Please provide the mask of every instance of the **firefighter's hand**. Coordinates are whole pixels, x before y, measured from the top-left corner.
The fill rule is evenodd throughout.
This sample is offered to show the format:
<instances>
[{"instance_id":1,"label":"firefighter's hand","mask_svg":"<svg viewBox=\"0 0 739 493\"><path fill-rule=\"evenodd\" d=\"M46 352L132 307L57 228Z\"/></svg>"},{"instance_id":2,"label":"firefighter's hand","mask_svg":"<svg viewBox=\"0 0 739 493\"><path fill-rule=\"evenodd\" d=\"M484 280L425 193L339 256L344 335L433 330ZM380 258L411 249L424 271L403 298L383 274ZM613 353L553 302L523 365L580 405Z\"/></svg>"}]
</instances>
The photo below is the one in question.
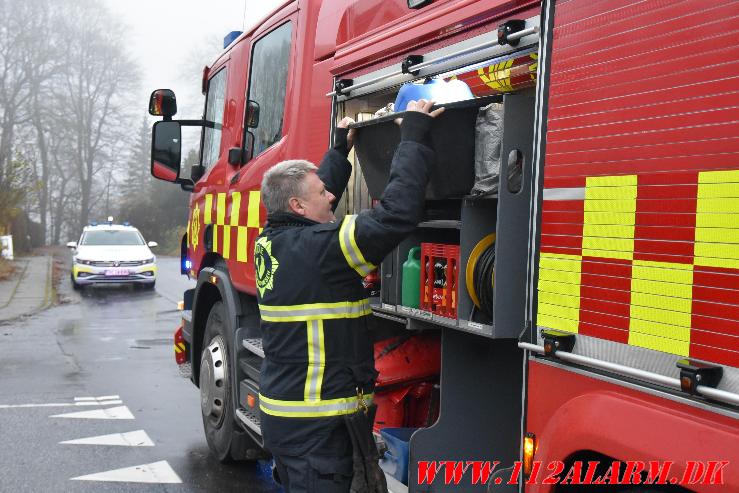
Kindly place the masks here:
<instances>
[{"instance_id":1,"label":"firefighter's hand","mask_svg":"<svg viewBox=\"0 0 739 493\"><path fill-rule=\"evenodd\" d=\"M432 118L437 116L444 112L444 107L440 107L432 111L431 110L435 102L431 100L420 99L417 101L412 100L408 102L405 111L410 111L419 112L431 116ZM395 119L395 124L401 125L403 120L402 118Z\"/></svg>"},{"instance_id":2,"label":"firefighter's hand","mask_svg":"<svg viewBox=\"0 0 739 493\"><path fill-rule=\"evenodd\" d=\"M427 114L431 116L431 117L435 117L439 115L444 111L444 107L440 107L432 111L431 110L435 102L431 100L420 99L417 101L409 101L406 108L406 111L415 111Z\"/></svg>"},{"instance_id":3,"label":"firefighter's hand","mask_svg":"<svg viewBox=\"0 0 739 493\"><path fill-rule=\"evenodd\" d=\"M354 123L353 119L349 117L344 117L337 125L334 142L334 149L347 155L352 148L355 131L355 129L351 129L347 130L350 124Z\"/></svg>"}]
</instances>

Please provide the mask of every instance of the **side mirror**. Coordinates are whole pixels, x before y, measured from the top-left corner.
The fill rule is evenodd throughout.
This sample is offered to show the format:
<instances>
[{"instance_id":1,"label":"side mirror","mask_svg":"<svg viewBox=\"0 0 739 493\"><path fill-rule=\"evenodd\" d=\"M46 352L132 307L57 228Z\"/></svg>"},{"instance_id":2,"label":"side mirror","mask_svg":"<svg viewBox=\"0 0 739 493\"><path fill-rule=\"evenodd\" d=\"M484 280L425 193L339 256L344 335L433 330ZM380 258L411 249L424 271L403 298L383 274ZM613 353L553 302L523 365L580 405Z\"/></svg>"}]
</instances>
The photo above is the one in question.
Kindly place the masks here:
<instances>
[{"instance_id":1,"label":"side mirror","mask_svg":"<svg viewBox=\"0 0 739 493\"><path fill-rule=\"evenodd\" d=\"M181 151L181 128L180 123L173 121L159 121L154 124L152 132L151 173L154 177L165 181L174 182L178 181L180 173Z\"/></svg>"},{"instance_id":2,"label":"side mirror","mask_svg":"<svg viewBox=\"0 0 739 493\"><path fill-rule=\"evenodd\" d=\"M252 100L247 100L246 117L246 128L254 128L258 127L259 121L260 106L257 102Z\"/></svg>"},{"instance_id":3,"label":"side mirror","mask_svg":"<svg viewBox=\"0 0 739 493\"><path fill-rule=\"evenodd\" d=\"M77 242L69 242L65 245L69 248L72 249L76 249L77 247Z\"/></svg>"},{"instance_id":4,"label":"side mirror","mask_svg":"<svg viewBox=\"0 0 739 493\"><path fill-rule=\"evenodd\" d=\"M149 241L147 244L147 246L151 248L159 246L158 245L158 243L154 241Z\"/></svg>"},{"instance_id":5,"label":"side mirror","mask_svg":"<svg viewBox=\"0 0 739 493\"><path fill-rule=\"evenodd\" d=\"M156 116L161 116L165 118L165 120L170 118L177 113L177 107L175 93L169 89L158 89L153 91L150 97L149 108L149 114Z\"/></svg>"}]
</instances>

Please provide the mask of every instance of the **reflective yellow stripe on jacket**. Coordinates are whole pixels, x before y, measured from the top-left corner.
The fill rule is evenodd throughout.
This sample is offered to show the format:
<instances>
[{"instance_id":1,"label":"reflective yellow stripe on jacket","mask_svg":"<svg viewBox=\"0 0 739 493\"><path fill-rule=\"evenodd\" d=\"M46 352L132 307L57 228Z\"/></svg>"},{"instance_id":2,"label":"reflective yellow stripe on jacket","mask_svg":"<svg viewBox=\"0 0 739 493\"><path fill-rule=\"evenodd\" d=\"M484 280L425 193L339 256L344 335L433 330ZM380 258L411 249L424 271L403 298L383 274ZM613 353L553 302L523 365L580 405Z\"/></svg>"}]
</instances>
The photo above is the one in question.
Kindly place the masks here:
<instances>
[{"instance_id":1,"label":"reflective yellow stripe on jacket","mask_svg":"<svg viewBox=\"0 0 739 493\"><path fill-rule=\"evenodd\" d=\"M314 402L320 400L321 390L325 364L325 350L324 341L323 320L308 320L307 325L308 365L307 374L304 392L304 400Z\"/></svg>"},{"instance_id":2,"label":"reflective yellow stripe on jacket","mask_svg":"<svg viewBox=\"0 0 739 493\"><path fill-rule=\"evenodd\" d=\"M377 267L366 260L359 249L356 242L355 235L355 226L357 215L346 215L343 221L339 233L340 246L345 258L350 266L362 277L366 276Z\"/></svg>"},{"instance_id":3,"label":"reflective yellow stripe on jacket","mask_svg":"<svg viewBox=\"0 0 739 493\"><path fill-rule=\"evenodd\" d=\"M283 417L324 417L351 414L357 411L359 407L357 396L342 398L313 401L287 401L268 398L260 394L259 397L261 410L267 414ZM363 396L366 404L368 405L372 402L373 394L368 394Z\"/></svg>"},{"instance_id":4,"label":"reflective yellow stripe on jacket","mask_svg":"<svg viewBox=\"0 0 739 493\"><path fill-rule=\"evenodd\" d=\"M266 321L275 322L306 322L308 354L308 362L303 401L287 401L272 399L260 395L260 408L267 414L286 417L313 417L336 416L355 412L358 404L357 397L324 400L320 399L325 365L324 328L323 320L355 318L371 314L371 310L368 298L357 301L276 306L259 304L261 318ZM365 397L371 400L371 396Z\"/></svg>"},{"instance_id":5,"label":"reflective yellow stripe on jacket","mask_svg":"<svg viewBox=\"0 0 739 493\"><path fill-rule=\"evenodd\" d=\"M355 318L371 314L371 309L368 298L357 301L347 301L328 303L320 303L278 306L274 305L259 305L260 315L263 320L271 322L297 322L301 321Z\"/></svg>"}]
</instances>

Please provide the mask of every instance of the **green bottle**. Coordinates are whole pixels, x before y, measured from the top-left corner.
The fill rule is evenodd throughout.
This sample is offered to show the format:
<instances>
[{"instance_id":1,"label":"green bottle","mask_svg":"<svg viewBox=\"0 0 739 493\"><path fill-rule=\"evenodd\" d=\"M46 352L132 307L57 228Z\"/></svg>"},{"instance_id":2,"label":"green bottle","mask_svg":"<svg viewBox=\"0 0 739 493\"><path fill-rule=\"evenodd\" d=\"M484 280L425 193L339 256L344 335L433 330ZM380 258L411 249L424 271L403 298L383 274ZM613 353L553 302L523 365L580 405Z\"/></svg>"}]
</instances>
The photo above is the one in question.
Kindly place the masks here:
<instances>
[{"instance_id":1,"label":"green bottle","mask_svg":"<svg viewBox=\"0 0 739 493\"><path fill-rule=\"evenodd\" d=\"M420 258L421 247L412 247L409 252L407 260L403 263L402 272L402 305L407 307L418 308L420 304L420 275L421 271Z\"/></svg>"}]
</instances>

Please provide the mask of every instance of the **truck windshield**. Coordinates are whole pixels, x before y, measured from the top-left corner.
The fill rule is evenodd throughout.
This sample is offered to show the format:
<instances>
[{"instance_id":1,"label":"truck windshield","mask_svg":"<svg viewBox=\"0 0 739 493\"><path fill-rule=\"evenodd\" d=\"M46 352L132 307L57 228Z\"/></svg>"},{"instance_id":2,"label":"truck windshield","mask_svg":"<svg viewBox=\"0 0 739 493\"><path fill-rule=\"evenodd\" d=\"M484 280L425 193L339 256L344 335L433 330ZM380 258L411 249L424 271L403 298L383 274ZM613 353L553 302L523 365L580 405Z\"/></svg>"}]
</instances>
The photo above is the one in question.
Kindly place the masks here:
<instances>
[{"instance_id":1,"label":"truck windshield","mask_svg":"<svg viewBox=\"0 0 739 493\"><path fill-rule=\"evenodd\" d=\"M81 245L88 245L92 246L97 245L143 245L144 243L143 239L137 231L131 231L109 230L107 231L89 231L84 234L80 242Z\"/></svg>"}]
</instances>

